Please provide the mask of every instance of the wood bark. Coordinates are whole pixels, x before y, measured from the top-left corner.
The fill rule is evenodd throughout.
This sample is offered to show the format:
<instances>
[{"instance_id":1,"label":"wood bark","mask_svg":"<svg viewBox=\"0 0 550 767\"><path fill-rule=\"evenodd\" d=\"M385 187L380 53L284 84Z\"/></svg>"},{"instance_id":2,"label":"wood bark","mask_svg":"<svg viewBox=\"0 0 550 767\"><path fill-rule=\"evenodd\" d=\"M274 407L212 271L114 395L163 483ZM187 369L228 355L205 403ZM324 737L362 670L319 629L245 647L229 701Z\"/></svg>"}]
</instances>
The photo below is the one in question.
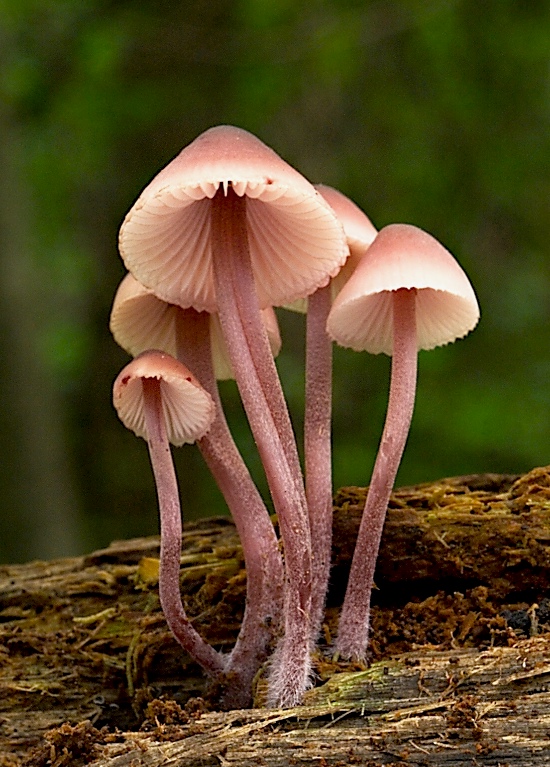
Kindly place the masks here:
<instances>
[{"instance_id":1,"label":"wood bark","mask_svg":"<svg viewBox=\"0 0 550 767\"><path fill-rule=\"evenodd\" d=\"M365 493L364 489L344 488L336 496L332 586L326 613L324 645L316 658L317 683L300 708L284 711L261 708L265 686L261 674L255 691L256 709L222 712L216 706L216 693L167 632L157 598L158 538L119 542L86 557L0 567L0 767L135 767L236 765L240 767L298 765L450 765L538 766L547 763L546 748L550 724L550 468L540 468L520 477L481 475L443 480L394 492L388 513L377 574L373 615L372 662L369 668L339 664L329 654ZM204 637L222 649L230 649L242 616L245 582L240 546L231 521L220 518L188 525L184 533L181 581L186 608Z\"/></svg>"}]
</instances>

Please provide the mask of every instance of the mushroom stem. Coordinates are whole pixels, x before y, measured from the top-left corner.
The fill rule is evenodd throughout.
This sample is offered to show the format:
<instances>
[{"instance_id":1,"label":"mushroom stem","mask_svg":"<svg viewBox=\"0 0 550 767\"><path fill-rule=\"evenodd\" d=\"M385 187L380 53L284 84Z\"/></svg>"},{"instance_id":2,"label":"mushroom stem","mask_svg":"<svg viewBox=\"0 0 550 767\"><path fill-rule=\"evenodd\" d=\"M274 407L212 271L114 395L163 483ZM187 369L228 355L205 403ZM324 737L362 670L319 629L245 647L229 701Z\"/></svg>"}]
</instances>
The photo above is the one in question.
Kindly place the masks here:
<instances>
[{"instance_id":1,"label":"mushroom stem","mask_svg":"<svg viewBox=\"0 0 550 767\"><path fill-rule=\"evenodd\" d=\"M364 660L368 644L370 609L370 602L376 562L388 504L409 431L414 406L417 372L416 289L400 289L392 292L393 324L393 349L390 392L385 424L368 492L352 562L347 589L339 623L336 651L343 658Z\"/></svg>"},{"instance_id":2,"label":"mushroom stem","mask_svg":"<svg viewBox=\"0 0 550 767\"><path fill-rule=\"evenodd\" d=\"M271 671L269 700L272 705L291 706L299 703L310 680L310 659L309 652L311 593L311 540L303 483L293 431L260 312L250 260L246 222L246 197L240 199L230 186L225 197L221 188L212 199L211 227L213 267L220 320L243 403L260 454L279 521L284 548L286 579L284 614L285 631L274 658Z\"/></svg>"},{"instance_id":3,"label":"mushroom stem","mask_svg":"<svg viewBox=\"0 0 550 767\"><path fill-rule=\"evenodd\" d=\"M295 437L287 406L273 357L264 322L261 315L250 258L246 220L247 196L238 197L230 185L225 196L221 187L212 200L212 246L214 275L220 320L224 334L230 317L238 312L244 335L268 407L280 437L290 470L299 489L305 497L302 474ZM233 252L230 258L228 250L215 248L217 231L221 237L223 228L228 239L226 244ZM231 358L235 355L235 348L231 349L226 337ZM235 369L237 383L240 388L239 377ZM232 286L221 277L223 273ZM234 291L234 297L229 295Z\"/></svg>"},{"instance_id":4,"label":"mushroom stem","mask_svg":"<svg viewBox=\"0 0 550 767\"><path fill-rule=\"evenodd\" d=\"M317 640L322 624L331 563L332 523L333 510L332 503L331 403L332 397L332 343L326 331L326 324L331 305L331 288L329 284L309 296L306 329L306 373L304 438L306 494L312 541L312 606L311 635L313 644Z\"/></svg>"},{"instance_id":5,"label":"mushroom stem","mask_svg":"<svg viewBox=\"0 0 550 767\"><path fill-rule=\"evenodd\" d=\"M180 568L182 527L178 486L165 424L162 406L161 383L158 378L142 378L144 404L144 412L147 431L149 452L157 489L160 517L161 543L160 554L159 592L161 605L168 624L175 638L194 660L198 662L211 677L220 676L224 670L225 662L221 655L205 642L191 624L182 605L179 580Z\"/></svg>"},{"instance_id":6,"label":"mushroom stem","mask_svg":"<svg viewBox=\"0 0 550 767\"><path fill-rule=\"evenodd\" d=\"M207 434L198 441L198 446L223 495L234 520L242 545L247 577L247 597L245 611L239 635L227 662L226 673L233 675L237 681L226 694L224 700L225 705L244 707L250 703L253 679L267 655L268 646L281 621L283 593L283 567L276 534L263 500L232 437L224 413L212 364L210 334L210 315L191 309L178 311L176 322L178 356L197 376L203 386L210 394L216 406L216 416Z\"/></svg>"}]
</instances>

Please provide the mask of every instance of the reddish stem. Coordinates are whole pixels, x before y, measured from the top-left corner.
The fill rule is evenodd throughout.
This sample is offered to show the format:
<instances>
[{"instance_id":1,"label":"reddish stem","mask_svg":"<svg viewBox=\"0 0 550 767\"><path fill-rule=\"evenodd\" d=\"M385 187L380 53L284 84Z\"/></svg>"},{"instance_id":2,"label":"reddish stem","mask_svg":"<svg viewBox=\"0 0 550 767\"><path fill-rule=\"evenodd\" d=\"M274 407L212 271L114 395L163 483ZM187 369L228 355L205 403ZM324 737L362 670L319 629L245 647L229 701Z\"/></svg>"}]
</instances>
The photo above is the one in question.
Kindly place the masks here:
<instances>
[{"instance_id":1,"label":"reddish stem","mask_svg":"<svg viewBox=\"0 0 550 767\"><path fill-rule=\"evenodd\" d=\"M279 521L284 548L286 579L284 616L285 631L272 663L269 698L271 705L290 706L299 703L310 679L309 643L311 598L311 541L305 496L295 440L260 311L250 259L246 221L246 197L240 198L229 188L226 196L219 190L212 201L211 231L214 275L220 320L243 403L262 461Z\"/></svg>"},{"instance_id":2,"label":"reddish stem","mask_svg":"<svg viewBox=\"0 0 550 767\"><path fill-rule=\"evenodd\" d=\"M182 605L179 580L180 568L182 527L178 487L169 443L167 437L162 407L162 398L160 380L155 378L143 378L142 381L149 452L156 484L159 505L161 541L160 555L159 592L161 605L168 624L175 638L194 660L198 662L210 676L217 677L223 673L225 663L221 655L205 642L191 624Z\"/></svg>"},{"instance_id":3,"label":"reddish stem","mask_svg":"<svg viewBox=\"0 0 550 767\"><path fill-rule=\"evenodd\" d=\"M415 308L416 290L400 289L392 293L393 307L393 349L390 392L385 425L376 460L356 544L344 602L339 623L336 650L341 657L364 660L368 644L371 595L377 558L388 504L409 431L414 406L417 371L417 341Z\"/></svg>"},{"instance_id":4,"label":"reddish stem","mask_svg":"<svg viewBox=\"0 0 550 767\"><path fill-rule=\"evenodd\" d=\"M216 417L208 432L197 444L226 501L235 523L242 544L247 576L247 599L244 617L236 643L227 662L226 673L234 676L234 681L224 700L225 705L244 707L250 704L252 681L266 657L269 643L281 622L283 591L283 565L274 528L264 503L233 439L226 421L212 365L210 335L210 315L188 309L178 312L176 329L178 356L195 374L216 403Z\"/></svg>"},{"instance_id":5,"label":"reddish stem","mask_svg":"<svg viewBox=\"0 0 550 767\"><path fill-rule=\"evenodd\" d=\"M331 306L331 284L318 290L308 298L306 337L306 379L304 433L306 494L312 541L312 608L311 635L313 644L317 640L322 624L331 563L332 523L333 510L332 495L331 407L332 399L332 343L326 332L326 322Z\"/></svg>"}]
</instances>

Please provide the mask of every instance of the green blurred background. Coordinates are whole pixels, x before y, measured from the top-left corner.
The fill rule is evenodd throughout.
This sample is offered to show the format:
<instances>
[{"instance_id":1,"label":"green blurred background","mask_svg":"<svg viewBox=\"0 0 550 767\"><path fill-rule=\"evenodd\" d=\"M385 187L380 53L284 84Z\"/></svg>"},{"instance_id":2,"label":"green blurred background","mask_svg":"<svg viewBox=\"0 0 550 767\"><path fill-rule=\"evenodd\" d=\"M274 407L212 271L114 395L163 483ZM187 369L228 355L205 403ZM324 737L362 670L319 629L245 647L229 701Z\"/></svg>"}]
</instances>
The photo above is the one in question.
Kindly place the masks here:
<instances>
[{"instance_id":1,"label":"green blurred background","mask_svg":"<svg viewBox=\"0 0 550 767\"><path fill-rule=\"evenodd\" d=\"M471 336L449 347L421 354L417 406L398 481L401 485L469 472L518 472L550 462L550 334L548 285L550 238L550 4L545 0L330 1L326 0L190 0L186 2L71 0L0 0L0 490L0 561L15 561L85 552L119 538L157 532L156 502L145 443L124 430L110 406L111 382L128 359L110 337L107 325L112 296L124 272L116 247L118 225L145 183L183 147L209 126L229 122L254 132L311 180L334 185L360 204L378 227L394 221L414 223L438 237L457 257L475 285L482 309L481 324ZM367 484L382 427L387 395L389 359L337 350L335 363L334 484ZM225 512L223 503L193 446L176 451L186 518ZM302 398L302 319L280 313L285 345L278 362L299 433ZM244 426L233 383L222 387L241 446L261 482L251 438Z\"/></svg>"}]
</instances>

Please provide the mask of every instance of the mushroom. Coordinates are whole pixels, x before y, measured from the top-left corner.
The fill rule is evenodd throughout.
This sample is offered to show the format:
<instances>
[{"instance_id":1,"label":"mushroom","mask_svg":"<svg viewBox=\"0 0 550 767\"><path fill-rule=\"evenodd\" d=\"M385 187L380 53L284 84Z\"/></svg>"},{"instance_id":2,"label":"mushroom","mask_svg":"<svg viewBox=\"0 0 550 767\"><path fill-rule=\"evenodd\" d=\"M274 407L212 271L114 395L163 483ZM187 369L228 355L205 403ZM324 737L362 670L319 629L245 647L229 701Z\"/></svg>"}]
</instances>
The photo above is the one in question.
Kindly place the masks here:
<instances>
[{"instance_id":1,"label":"mushroom","mask_svg":"<svg viewBox=\"0 0 550 767\"><path fill-rule=\"evenodd\" d=\"M216 416L208 432L198 440L197 444L221 491L232 514L242 544L247 576L247 599L244 617L236 644L227 662L226 671L240 681L225 694L224 705L242 707L250 703L252 681L266 655L268 645L280 623L282 607L283 569L276 535L265 505L232 437L224 413L215 379L232 377L232 372L216 315L168 304L138 282L131 274L127 274L118 288L112 307L110 326L116 341L131 355L153 346L176 356L193 370L214 401L216 409ZM262 311L273 353L278 353L281 343L276 317L272 309L268 308Z\"/></svg>"},{"instance_id":2,"label":"mushroom","mask_svg":"<svg viewBox=\"0 0 550 767\"><path fill-rule=\"evenodd\" d=\"M139 355L122 370L113 384L113 404L123 424L147 441L156 484L159 507L161 539L160 556L159 589L160 602L169 627L179 643L203 668L211 677L218 677L224 672L225 660L195 630L189 620L182 605L179 582L182 526L179 496L176 476L170 449L170 442L176 446L193 442L206 434L213 421L215 409L212 399L186 367L167 354L151 349Z\"/></svg>"},{"instance_id":3,"label":"mushroom","mask_svg":"<svg viewBox=\"0 0 550 767\"><path fill-rule=\"evenodd\" d=\"M315 185L317 189L336 214L343 227L350 255L342 268L327 286L320 288L307 299L306 349L306 379L304 429L304 442L306 493L312 540L312 549L315 553L312 578L312 638L316 640L321 629L330 570L332 538L332 460L331 437L332 401L332 343L326 331L326 322L334 299L376 236L377 231L365 213L346 196L334 188L324 185Z\"/></svg>"},{"instance_id":4,"label":"mushroom","mask_svg":"<svg viewBox=\"0 0 550 767\"><path fill-rule=\"evenodd\" d=\"M132 274L127 273L118 286L113 302L109 325L115 341L133 357L149 348L161 350L177 358L177 320L183 311L180 306L168 303L141 284ZM218 314L209 314L211 354L216 380L227 380L235 378L221 329ZM281 339L276 315L272 307L267 307L261 311L273 357L277 357L281 348Z\"/></svg>"},{"instance_id":5,"label":"mushroom","mask_svg":"<svg viewBox=\"0 0 550 767\"><path fill-rule=\"evenodd\" d=\"M378 231L363 210L348 197L338 190L324 184L316 184L315 187L333 210L343 227L349 251L349 256L342 268L330 282L333 301L344 286L369 247L377 236Z\"/></svg>"},{"instance_id":6,"label":"mushroom","mask_svg":"<svg viewBox=\"0 0 550 767\"><path fill-rule=\"evenodd\" d=\"M381 230L334 302L327 323L328 334L339 344L359 350L392 355L390 394L385 424L369 488L356 544L336 641L336 651L341 657L364 659L368 643L370 600L377 556L388 503L408 434L414 405L417 370L417 351L446 344L464 336L474 328L479 318L478 303L469 280L453 256L432 236L412 225L394 224Z\"/></svg>"},{"instance_id":7,"label":"mushroom","mask_svg":"<svg viewBox=\"0 0 550 767\"><path fill-rule=\"evenodd\" d=\"M231 126L218 126L203 133L164 168L142 193L120 228L120 252L130 272L165 300L200 311L218 312L241 397L259 450L278 517L284 546L286 575L284 636L271 668L269 700L274 705L290 706L299 702L310 680L309 634L311 591L311 546L305 494L294 434L260 313L260 307L283 305L310 293L328 282L344 262L348 252L341 226L329 207L308 181L250 133Z\"/></svg>"},{"instance_id":8,"label":"mushroom","mask_svg":"<svg viewBox=\"0 0 550 767\"><path fill-rule=\"evenodd\" d=\"M332 463L331 436L332 398L332 342L326 331L326 323L332 302L345 283L376 236L377 230L363 211L344 194L329 186L318 184L314 186L330 206L342 224L349 250L349 256L342 268L331 280L327 286L320 288L307 298L300 300L285 308L307 312L306 331L306 381L304 427L304 446L306 494L312 541L312 551L316 553L312 563L312 609L311 630L312 640L316 641L321 629L330 571L332 536Z\"/></svg>"}]
</instances>

